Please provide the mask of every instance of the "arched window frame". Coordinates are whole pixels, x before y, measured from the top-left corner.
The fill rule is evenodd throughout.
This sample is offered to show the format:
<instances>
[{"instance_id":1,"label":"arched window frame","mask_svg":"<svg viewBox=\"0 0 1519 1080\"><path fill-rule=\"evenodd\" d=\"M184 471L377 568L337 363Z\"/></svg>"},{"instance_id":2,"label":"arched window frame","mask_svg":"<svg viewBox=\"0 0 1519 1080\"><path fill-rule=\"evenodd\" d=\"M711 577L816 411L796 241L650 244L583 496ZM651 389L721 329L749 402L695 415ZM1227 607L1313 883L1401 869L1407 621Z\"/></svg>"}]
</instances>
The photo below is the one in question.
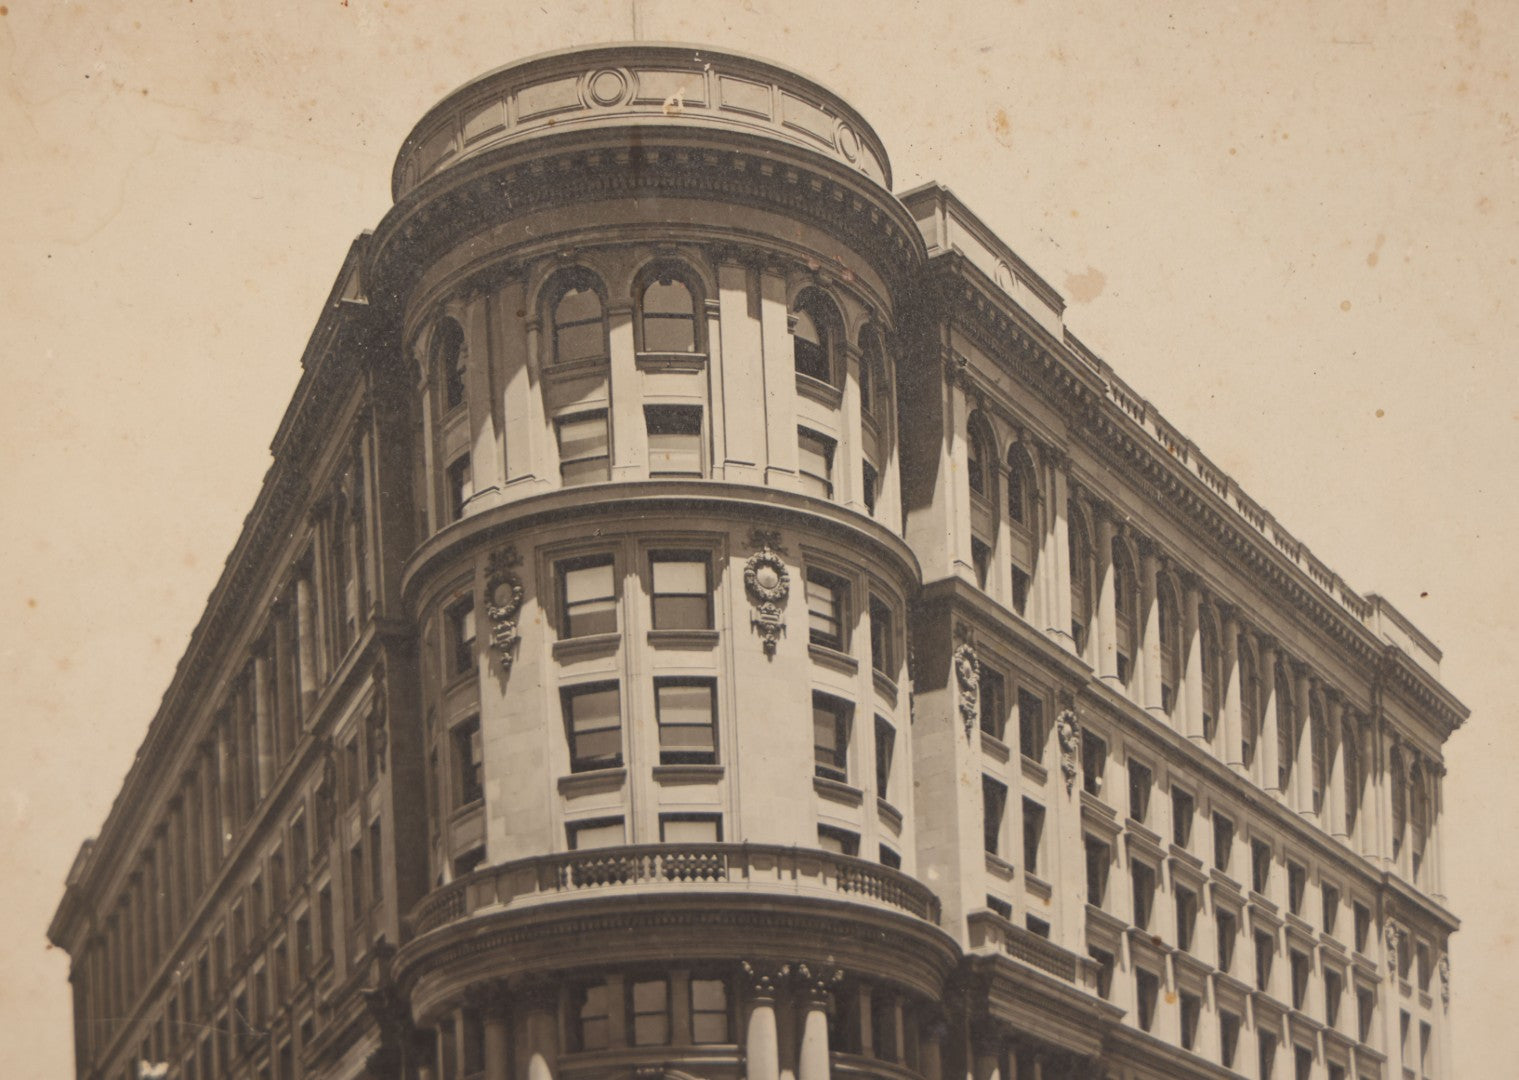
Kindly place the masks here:
<instances>
[{"instance_id":1,"label":"arched window frame","mask_svg":"<svg viewBox=\"0 0 1519 1080\"><path fill-rule=\"evenodd\" d=\"M860 369L859 383L861 415L877 423L889 414L890 389L886 379L886 369L885 350L880 331L874 326L866 326L860 333Z\"/></svg>"},{"instance_id":2,"label":"arched window frame","mask_svg":"<svg viewBox=\"0 0 1519 1080\"><path fill-rule=\"evenodd\" d=\"M1070 582L1072 625L1072 638L1078 653L1085 654L1092 621L1094 588L1092 580L1093 563L1091 541L1092 532L1088 526L1086 516L1072 501L1068 527L1068 558Z\"/></svg>"},{"instance_id":3,"label":"arched window frame","mask_svg":"<svg viewBox=\"0 0 1519 1080\"><path fill-rule=\"evenodd\" d=\"M1312 810L1317 814L1322 810L1327 783L1328 749L1325 704L1322 690L1310 694L1308 722L1309 726Z\"/></svg>"},{"instance_id":4,"label":"arched window frame","mask_svg":"<svg viewBox=\"0 0 1519 1080\"><path fill-rule=\"evenodd\" d=\"M440 416L448 416L464 405L467 399L466 373L468 361L463 328L456 319L446 316L439 319L432 331L429 343L429 363L439 390Z\"/></svg>"},{"instance_id":5,"label":"arched window frame","mask_svg":"<svg viewBox=\"0 0 1519 1080\"><path fill-rule=\"evenodd\" d=\"M1112 556L1115 623L1120 681L1126 688L1130 686L1134 675L1138 644L1138 578L1135 559L1126 542L1120 536L1113 539Z\"/></svg>"},{"instance_id":6,"label":"arched window frame","mask_svg":"<svg viewBox=\"0 0 1519 1080\"><path fill-rule=\"evenodd\" d=\"M706 339L705 295L698 276L686 265L676 260L661 260L643 269L635 280L633 291L637 348L640 353L659 355L706 355ZM656 287L677 282L686 292L690 301L690 313L649 313L646 308L649 290ZM669 343L651 339L651 329L657 330L657 323L671 323L690 322L690 347L681 349L658 347Z\"/></svg>"},{"instance_id":7,"label":"arched window frame","mask_svg":"<svg viewBox=\"0 0 1519 1080\"><path fill-rule=\"evenodd\" d=\"M1158 579L1156 596L1161 672L1162 706L1166 715L1173 715L1177 707L1181 680L1181 633L1179 596L1174 582L1167 573Z\"/></svg>"},{"instance_id":8,"label":"arched window frame","mask_svg":"<svg viewBox=\"0 0 1519 1080\"><path fill-rule=\"evenodd\" d=\"M608 300L605 284L599 276L585 267L573 267L558 272L544 289L542 306L545 348L544 352L549 364L605 359L609 353L607 309ZM560 337L568 331L577 331L599 324L599 349L594 353L577 351L572 355L564 355ZM594 316L560 319L559 307L570 293L588 291L598 300L599 312ZM593 336L587 331L586 338Z\"/></svg>"},{"instance_id":9,"label":"arched window frame","mask_svg":"<svg viewBox=\"0 0 1519 1080\"><path fill-rule=\"evenodd\" d=\"M1009 447L1006 457L1007 472L1006 485L1006 513L1009 521L1017 527L1032 531L1035 507L1038 497L1036 474L1032 457L1025 443L1018 441Z\"/></svg>"},{"instance_id":10,"label":"arched window frame","mask_svg":"<svg viewBox=\"0 0 1519 1080\"><path fill-rule=\"evenodd\" d=\"M1393 858L1397 860L1402 850L1407 816L1406 791L1406 780L1403 763L1403 755L1399 746L1392 746L1388 759L1391 784Z\"/></svg>"},{"instance_id":11,"label":"arched window frame","mask_svg":"<svg viewBox=\"0 0 1519 1080\"><path fill-rule=\"evenodd\" d=\"M842 317L835 302L820 287L810 286L800 290L792 304L788 327L793 339L793 360L796 373L833 386L839 385L840 360L844 337ZM803 314L814 328L819 341L808 343L797 333L803 324L800 318ZM804 343L813 345L815 352L801 347Z\"/></svg>"},{"instance_id":12,"label":"arched window frame","mask_svg":"<svg viewBox=\"0 0 1519 1080\"><path fill-rule=\"evenodd\" d=\"M993 441L990 426L983 414L978 411L971 414L967 422L967 485L972 495L988 501L992 499L991 489Z\"/></svg>"},{"instance_id":13,"label":"arched window frame","mask_svg":"<svg viewBox=\"0 0 1519 1080\"><path fill-rule=\"evenodd\" d=\"M1253 766L1258 755L1262 724L1264 687L1260 678L1259 661L1253 642L1247 635L1241 635L1238 642L1237 658L1241 708L1241 726L1242 762L1247 769Z\"/></svg>"},{"instance_id":14,"label":"arched window frame","mask_svg":"<svg viewBox=\"0 0 1519 1080\"><path fill-rule=\"evenodd\" d=\"M1357 726L1353 716L1347 712L1342 721L1341 742L1345 792L1345 819L1347 831L1353 835L1358 820L1362 793L1362 768Z\"/></svg>"},{"instance_id":15,"label":"arched window frame","mask_svg":"<svg viewBox=\"0 0 1519 1080\"><path fill-rule=\"evenodd\" d=\"M1426 772L1421 761L1415 760L1409 774L1410 876L1417 883L1422 881L1430 824L1430 807Z\"/></svg>"},{"instance_id":16,"label":"arched window frame","mask_svg":"<svg viewBox=\"0 0 1519 1080\"><path fill-rule=\"evenodd\" d=\"M1289 661L1284 657L1278 656L1275 677L1278 748L1278 776L1277 781L1280 791L1287 792L1296 766L1295 757L1302 711L1295 699Z\"/></svg>"},{"instance_id":17,"label":"arched window frame","mask_svg":"<svg viewBox=\"0 0 1519 1080\"><path fill-rule=\"evenodd\" d=\"M1199 605L1197 646L1199 653L1198 669L1201 675L1202 726L1205 741L1212 743L1215 737L1220 710L1220 639L1211 605L1205 602Z\"/></svg>"}]
</instances>

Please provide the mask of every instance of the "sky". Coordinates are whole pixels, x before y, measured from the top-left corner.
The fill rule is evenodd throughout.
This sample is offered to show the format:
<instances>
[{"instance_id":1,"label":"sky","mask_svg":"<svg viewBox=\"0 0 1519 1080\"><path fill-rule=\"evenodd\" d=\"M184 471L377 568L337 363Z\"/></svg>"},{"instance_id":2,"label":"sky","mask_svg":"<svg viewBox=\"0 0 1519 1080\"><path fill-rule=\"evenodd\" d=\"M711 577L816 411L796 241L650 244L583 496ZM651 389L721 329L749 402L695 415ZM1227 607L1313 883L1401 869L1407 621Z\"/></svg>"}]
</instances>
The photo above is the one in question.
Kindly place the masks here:
<instances>
[{"instance_id":1,"label":"sky","mask_svg":"<svg viewBox=\"0 0 1519 1080\"><path fill-rule=\"evenodd\" d=\"M1513 370L1519 303L1519 24L1507 3L1156 3L743 0L696 5L672 0L555 3L163 0L8 3L0 7L0 612L0 947L0 1037L15 1076L66 1077L72 1064L66 960L43 937L77 847L103 820L254 499L307 337L351 239L385 213L392 156L425 108L473 75L537 52L635 36L738 49L784 63L836 89L873 123L891 155L899 191L932 179L947 185L1068 299L1067 325L1357 591L1385 594L1445 650L1444 680L1474 713L1448 746L1446 864L1451 906L1465 920L1452 955L1456 1075L1478 1075L1519 1059L1519 907L1515 840L1519 787L1509 776L1519 743L1506 711L1519 608L1513 466L1519 446L1519 381Z\"/></svg>"}]
</instances>

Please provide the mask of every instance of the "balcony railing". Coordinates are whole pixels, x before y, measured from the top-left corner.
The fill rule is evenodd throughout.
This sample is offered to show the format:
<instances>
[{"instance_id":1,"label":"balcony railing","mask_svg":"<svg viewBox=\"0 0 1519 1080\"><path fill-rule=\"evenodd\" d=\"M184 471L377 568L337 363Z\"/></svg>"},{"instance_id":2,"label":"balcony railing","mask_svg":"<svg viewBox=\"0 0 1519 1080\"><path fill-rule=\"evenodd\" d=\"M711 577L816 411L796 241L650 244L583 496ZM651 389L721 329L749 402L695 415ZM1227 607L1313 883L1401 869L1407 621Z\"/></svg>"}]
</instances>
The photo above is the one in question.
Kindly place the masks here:
<instances>
[{"instance_id":1,"label":"balcony railing","mask_svg":"<svg viewBox=\"0 0 1519 1080\"><path fill-rule=\"evenodd\" d=\"M670 888L709 887L721 891L749 890L810 895L839 895L892 908L937 925L940 917L940 901L927 887L898 871L858 858L814 849L760 844L666 844L616 847L545 855L486 868L458 879L426 897L411 913L415 932L420 935L489 910L611 888L663 891Z\"/></svg>"}]
</instances>

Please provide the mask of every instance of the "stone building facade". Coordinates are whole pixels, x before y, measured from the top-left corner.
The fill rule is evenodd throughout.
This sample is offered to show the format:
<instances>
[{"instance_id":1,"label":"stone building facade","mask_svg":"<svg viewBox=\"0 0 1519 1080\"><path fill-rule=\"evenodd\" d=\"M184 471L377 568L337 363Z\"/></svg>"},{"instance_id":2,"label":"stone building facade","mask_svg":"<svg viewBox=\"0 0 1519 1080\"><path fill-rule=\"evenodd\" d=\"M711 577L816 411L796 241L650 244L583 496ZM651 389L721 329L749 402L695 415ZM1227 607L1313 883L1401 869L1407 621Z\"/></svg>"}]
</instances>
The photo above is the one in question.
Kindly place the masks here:
<instances>
[{"instance_id":1,"label":"stone building facade","mask_svg":"<svg viewBox=\"0 0 1519 1080\"><path fill-rule=\"evenodd\" d=\"M1442 873L1442 746L1467 711L1439 682L1439 650L1384 599L1355 593L1064 327L1061 297L942 186L894 194L886 148L849 104L797 73L737 55L642 44L585 49L518 63L467 83L420 120L394 166L395 207L351 248L310 342L263 488L99 838L81 849L49 936L71 955L79 1077L550 1080L672 1076L736 1080L1267 1077L1330 1080L1448 1076L1449 934Z\"/></svg>"}]
</instances>

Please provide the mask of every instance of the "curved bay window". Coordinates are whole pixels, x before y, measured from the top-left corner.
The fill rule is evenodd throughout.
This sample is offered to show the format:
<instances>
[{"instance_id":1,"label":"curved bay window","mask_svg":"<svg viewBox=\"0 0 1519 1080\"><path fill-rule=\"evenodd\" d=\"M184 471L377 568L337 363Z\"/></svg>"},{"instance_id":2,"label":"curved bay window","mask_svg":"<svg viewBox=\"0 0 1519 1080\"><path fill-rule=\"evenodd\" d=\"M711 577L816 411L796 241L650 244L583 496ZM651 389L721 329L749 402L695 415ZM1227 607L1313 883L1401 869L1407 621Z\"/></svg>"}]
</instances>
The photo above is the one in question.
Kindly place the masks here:
<instances>
[{"instance_id":1,"label":"curved bay window","mask_svg":"<svg viewBox=\"0 0 1519 1080\"><path fill-rule=\"evenodd\" d=\"M466 394L464 336L462 329L454 319L443 319L435 329L430 348L430 358L435 378L441 379L444 413L449 413L464 403Z\"/></svg>"},{"instance_id":2,"label":"curved bay window","mask_svg":"<svg viewBox=\"0 0 1519 1080\"><path fill-rule=\"evenodd\" d=\"M643 284L637 295L640 352L689 354L702 352L697 296L683 274L673 267L659 267Z\"/></svg>"},{"instance_id":3,"label":"curved bay window","mask_svg":"<svg viewBox=\"0 0 1519 1080\"><path fill-rule=\"evenodd\" d=\"M603 289L600 280L588 271L575 270L563 274L549 294L549 329L552 361L559 362L599 358L608 355Z\"/></svg>"},{"instance_id":4,"label":"curved bay window","mask_svg":"<svg viewBox=\"0 0 1519 1080\"><path fill-rule=\"evenodd\" d=\"M834 363L840 320L835 307L819 289L806 289L797 297L791 319L795 372L827 383L833 383Z\"/></svg>"}]
</instances>

